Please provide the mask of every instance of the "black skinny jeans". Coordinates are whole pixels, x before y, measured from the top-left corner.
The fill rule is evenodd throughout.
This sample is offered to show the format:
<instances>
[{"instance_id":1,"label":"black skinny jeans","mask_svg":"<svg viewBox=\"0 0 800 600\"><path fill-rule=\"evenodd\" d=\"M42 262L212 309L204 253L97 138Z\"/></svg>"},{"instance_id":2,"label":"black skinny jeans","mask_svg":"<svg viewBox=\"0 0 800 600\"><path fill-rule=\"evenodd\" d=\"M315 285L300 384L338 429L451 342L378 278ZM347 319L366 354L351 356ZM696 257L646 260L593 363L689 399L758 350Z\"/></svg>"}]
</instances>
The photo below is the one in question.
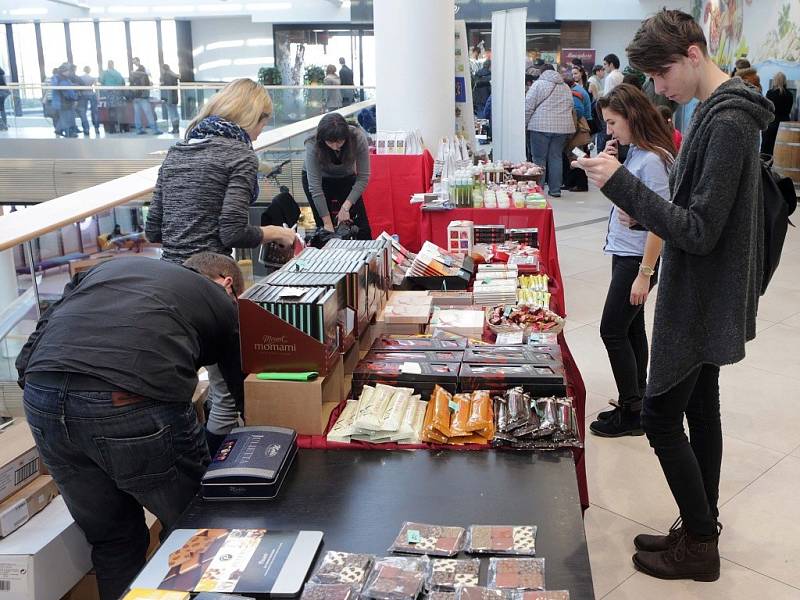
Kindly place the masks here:
<instances>
[{"instance_id":1,"label":"black skinny jeans","mask_svg":"<svg viewBox=\"0 0 800 600\"><path fill-rule=\"evenodd\" d=\"M342 205L350 193L356 180L356 175L341 177L322 177L322 186L330 216L336 227L336 218ZM363 198L359 198L353 205L349 212L354 224L360 229L354 239L365 240L372 240L372 235ZM324 223L314 202L310 188L306 170L302 174L302 185L312 211L317 227L323 227Z\"/></svg>"},{"instance_id":2,"label":"black skinny jeans","mask_svg":"<svg viewBox=\"0 0 800 600\"><path fill-rule=\"evenodd\" d=\"M699 536L710 536L716 534L716 520L719 514L718 506L720 474L723 448L720 414L719 381L719 367L707 363L697 367L684 379L665 394L645 398L641 417L644 430L659 460L670 488L678 506L684 525L689 532ZM689 426L690 440L686 436L683 425L684 413Z\"/></svg>"},{"instance_id":3,"label":"black skinny jeans","mask_svg":"<svg viewBox=\"0 0 800 600\"><path fill-rule=\"evenodd\" d=\"M620 404L638 409L646 388L649 352L648 341L645 326L644 305L631 305L630 298L631 288L638 274L642 256L633 257L612 255L612 276L602 316L600 328L601 337L606 348L618 391ZM650 278L650 289L657 284L657 273Z\"/></svg>"}]
</instances>

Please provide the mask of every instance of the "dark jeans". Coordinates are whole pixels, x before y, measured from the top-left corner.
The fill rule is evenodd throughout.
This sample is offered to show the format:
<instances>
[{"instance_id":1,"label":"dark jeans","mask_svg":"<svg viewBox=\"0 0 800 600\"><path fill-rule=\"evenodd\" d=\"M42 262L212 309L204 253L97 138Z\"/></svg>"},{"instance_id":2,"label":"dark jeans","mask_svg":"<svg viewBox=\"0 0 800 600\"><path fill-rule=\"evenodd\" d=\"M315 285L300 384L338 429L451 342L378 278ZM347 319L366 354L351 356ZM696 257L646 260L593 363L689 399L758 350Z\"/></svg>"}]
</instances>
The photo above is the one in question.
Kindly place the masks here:
<instances>
[{"instance_id":1,"label":"dark jeans","mask_svg":"<svg viewBox=\"0 0 800 600\"><path fill-rule=\"evenodd\" d=\"M716 520L719 514L718 505L720 475L723 445L720 416L719 379L719 367L707 363L695 368L688 376L669 391L661 395L645 398L642 414L642 426L660 462L668 484L679 508L684 525L689 532L699 536L709 536L717 533ZM688 423L691 442L686 436L683 425L684 413Z\"/></svg>"},{"instance_id":2,"label":"dark jeans","mask_svg":"<svg viewBox=\"0 0 800 600\"><path fill-rule=\"evenodd\" d=\"M533 162L545 169L545 176L547 181L549 194L558 196L561 192L563 160L562 156L566 144L571 135L536 131L529 131L530 150L533 157Z\"/></svg>"},{"instance_id":3,"label":"dark jeans","mask_svg":"<svg viewBox=\"0 0 800 600\"><path fill-rule=\"evenodd\" d=\"M24 390L25 412L43 461L55 480L73 517L93 547L92 556L102 600L117 600L144 565L149 536L142 507L146 508L159 518L166 531L172 526L197 492L200 480L210 460L203 430L190 403L147 401L122 407L112 406L111 392L68 391L68 382L59 390L27 383Z\"/></svg>"},{"instance_id":4,"label":"dark jeans","mask_svg":"<svg viewBox=\"0 0 800 600\"><path fill-rule=\"evenodd\" d=\"M0 91L0 125L5 126L7 125L7 118L5 106L6 100L9 94L7 94L5 90Z\"/></svg>"},{"instance_id":5,"label":"dark jeans","mask_svg":"<svg viewBox=\"0 0 800 600\"><path fill-rule=\"evenodd\" d=\"M346 200L356 180L356 175L338 178L328 177L322 177L322 186L328 209L335 226L337 222L335 218L338 214L342 203ZM360 229L355 239L366 240L373 239L363 199L359 198L349 211L354 224ZM313 213L317 227L323 227L324 223L314 203L305 169L302 173L302 185Z\"/></svg>"},{"instance_id":6,"label":"dark jeans","mask_svg":"<svg viewBox=\"0 0 800 600\"><path fill-rule=\"evenodd\" d=\"M631 305L630 298L631 288L637 276L642 257L633 257L612 255L612 276L601 320L600 334L606 348L618 391L620 404L637 408L645 393L646 387L649 350L645 326L644 305ZM657 273L650 279L650 289L657 284Z\"/></svg>"},{"instance_id":7,"label":"dark jeans","mask_svg":"<svg viewBox=\"0 0 800 600\"><path fill-rule=\"evenodd\" d=\"M93 94L90 96L83 96L79 98L77 111L82 125L82 131L86 134L89 130L89 121L86 114L88 108L90 112L92 124L96 130L99 128L98 110L98 105L97 96Z\"/></svg>"}]
</instances>

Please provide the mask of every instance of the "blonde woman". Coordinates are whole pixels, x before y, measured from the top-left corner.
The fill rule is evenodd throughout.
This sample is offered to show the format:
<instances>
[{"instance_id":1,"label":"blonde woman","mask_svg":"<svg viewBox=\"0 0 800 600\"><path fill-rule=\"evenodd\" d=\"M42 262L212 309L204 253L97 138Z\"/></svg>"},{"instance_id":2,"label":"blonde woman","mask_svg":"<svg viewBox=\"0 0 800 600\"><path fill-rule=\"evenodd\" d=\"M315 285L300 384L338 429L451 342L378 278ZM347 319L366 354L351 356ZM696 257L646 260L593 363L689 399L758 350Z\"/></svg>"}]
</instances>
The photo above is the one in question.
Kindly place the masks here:
<instances>
[{"instance_id":1,"label":"blonde woman","mask_svg":"<svg viewBox=\"0 0 800 600\"><path fill-rule=\"evenodd\" d=\"M326 89L326 100L325 107L327 112L333 111L342 107L342 91L335 89ZM341 86L341 81L334 65L331 64L326 67L326 76L323 82L324 86Z\"/></svg>"},{"instance_id":2,"label":"blonde woman","mask_svg":"<svg viewBox=\"0 0 800 600\"><path fill-rule=\"evenodd\" d=\"M787 87L787 80L784 72L777 72L772 79L771 86L766 95L767 99L773 103L775 117L762 136L762 141L761 152L769 155L773 154L778 131L781 122L790 121L794 99Z\"/></svg>"},{"instance_id":3,"label":"blonde woman","mask_svg":"<svg viewBox=\"0 0 800 600\"><path fill-rule=\"evenodd\" d=\"M194 254L208 252L230 255L233 248L254 248L265 242L274 242L286 246L294 244L294 233L288 229L273 226L261 227L250 225L248 208L257 199L259 191L257 182L258 162L252 144L266 125L272 110L272 102L264 87L248 79L239 79L228 84L208 101L186 130L185 139L171 147L160 169L146 224L146 239L162 244L164 260L181 263ZM216 443L237 424L239 408L229 393L218 368L215 364L209 370L211 412L207 428L212 455Z\"/></svg>"}]
</instances>

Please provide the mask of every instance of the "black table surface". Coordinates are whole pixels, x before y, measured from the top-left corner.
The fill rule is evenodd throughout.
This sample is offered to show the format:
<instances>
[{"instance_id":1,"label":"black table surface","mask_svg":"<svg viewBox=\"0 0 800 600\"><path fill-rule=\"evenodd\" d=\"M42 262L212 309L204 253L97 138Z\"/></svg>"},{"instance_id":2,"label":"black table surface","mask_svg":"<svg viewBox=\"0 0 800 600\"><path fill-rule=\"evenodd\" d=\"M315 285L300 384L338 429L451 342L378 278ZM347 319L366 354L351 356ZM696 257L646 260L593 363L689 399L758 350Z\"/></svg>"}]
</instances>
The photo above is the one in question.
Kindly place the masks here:
<instances>
[{"instance_id":1,"label":"black table surface","mask_svg":"<svg viewBox=\"0 0 800 600\"><path fill-rule=\"evenodd\" d=\"M545 586L551 590L568 589L572 600L594 600L594 594L572 452L534 453L503 451L444 451L300 450L277 498L270 501L205 501L197 497L178 522L176 528L261 528L291 530L320 530L324 532L323 546L317 560L328 550L370 553L380 556L392 555L388 550L405 521L442 525L537 525L537 557L545 557ZM485 585L488 557L482 561L481 585Z\"/></svg>"}]
</instances>

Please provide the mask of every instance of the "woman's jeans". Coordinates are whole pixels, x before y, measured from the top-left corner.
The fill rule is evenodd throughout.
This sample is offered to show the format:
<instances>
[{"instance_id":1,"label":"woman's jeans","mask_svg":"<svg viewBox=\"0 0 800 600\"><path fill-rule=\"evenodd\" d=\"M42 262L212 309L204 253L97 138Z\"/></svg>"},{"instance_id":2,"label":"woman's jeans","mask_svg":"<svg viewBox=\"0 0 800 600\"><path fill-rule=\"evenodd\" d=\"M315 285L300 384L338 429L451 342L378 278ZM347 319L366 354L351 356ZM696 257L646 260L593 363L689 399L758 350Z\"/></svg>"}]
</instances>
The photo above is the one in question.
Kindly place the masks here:
<instances>
[{"instance_id":1,"label":"woman's jeans","mask_svg":"<svg viewBox=\"0 0 800 600\"><path fill-rule=\"evenodd\" d=\"M723 445L720 416L719 381L719 366L704 364L694 368L687 377L666 393L645 398L641 419L643 428L660 462L668 484L678 505L685 529L696 536L711 536L717 534L719 487ZM686 436L683 424L684 414L689 425L690 441Z\"/></svg>"},{"instance_id":2,"label":"woman's jeans","mask_svg":"<svg viewBox=\"0 0 800 600\"><path fill-rule=\"evenodd\" d=\"M322 177L322 187L326 200L327 208L336 226L336 218L342 205L349 195L356 180L356 175L341 177ZM359 198L353 205L350 211L352 222L360 229L354 239L365 240L372 240L372 234L363 200L363 198ZM317 227L323 227L324 223L314 202L307 176L305 169L302 173L302 184L314 217Z\"/></svg>"},{"instance_id":3,"label":"woman's jeans","mask_svg":"<svg viewBox=\"0 0 800 600\"><path fill-rule=\"evenodd\" d=\"M25 412L43 462L55 480L69 510L92 546L92 556L102 600L117 600L144 565L149 536L142 507L146 508L160 520L166 530L172 527L197 492L201 478L210 460L203 431L192 404L150 400L124 406L114 406L111 392L69 391L69 380L59 390L29 383L24 388Z\"/></svg>"},{"instance_id":4,"label":"woman's jeans","mask_svg":"<svg viewBox=\"0 0 800 600\"><path fill-rule=\"evenodd\" d=\"M645 305L631 305L630 298L631 288L638 274L642 256L633 257L612 255L612 276L607 295L600 326L600 334L606 348L619 395L618 400L621 405L639 409L646 389L649 350L645 324ZM657 274L653 274L650 281L650 290L657 284Z\"/></svg>"},{"instance_id":5,"label":"woman's jeans","mask_svg":"<svg viewBox=\"0 0 800 600\"><path fill-rule=\"evenodd\" d=\"M562 156L566 143L572 134L563 134L534 131L529 131L530 149L533 158L533 162L546 170L545 174L550 194L555 195L560 195L562 182Z\"/></svg>"},{"instance_id":6,"label":"woman's jeans","mask_svg":"<svg viewBox=\"0 0 800 600\"><path fill-rule=\"evenodd\" d=\"M152 127L153 131L157 131L157 126L155 122L154 115L148 98L135 98L133 101L135 127L138 132L144 131L145 127Z\"/></svg>"}]
</instances>

